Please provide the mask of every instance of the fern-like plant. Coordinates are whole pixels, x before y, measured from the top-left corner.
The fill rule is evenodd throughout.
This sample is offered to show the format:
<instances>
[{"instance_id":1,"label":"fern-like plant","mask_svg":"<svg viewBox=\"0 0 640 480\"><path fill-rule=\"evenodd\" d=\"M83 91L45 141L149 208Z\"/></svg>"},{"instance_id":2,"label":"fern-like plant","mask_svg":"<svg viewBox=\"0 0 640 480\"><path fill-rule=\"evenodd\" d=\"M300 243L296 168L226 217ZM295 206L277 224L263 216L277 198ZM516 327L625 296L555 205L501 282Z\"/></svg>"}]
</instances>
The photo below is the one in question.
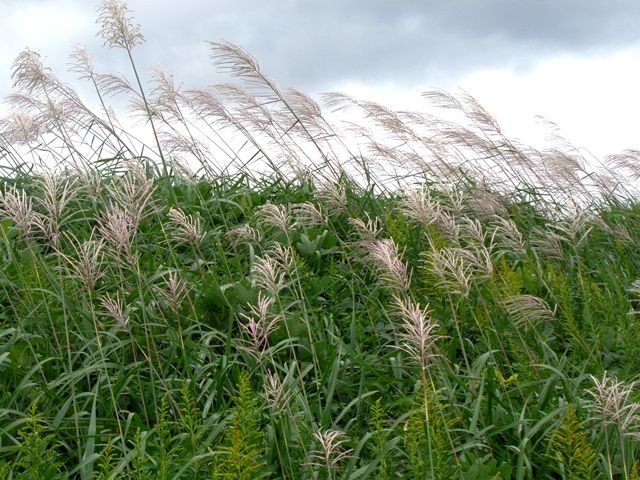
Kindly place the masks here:
<instances>
[{"instance_id":1,"label":"fern-like plant","mask_svg":"<svg viewBox=\"0 0 640 480\"><path fill-rule=\"evenodd\" d=\"M447 420L442 410L442 405L434 395L425 397L421 395L414 400L412 412L409 416L405 425L405 436L404 440L411 478L449 478L454 472L453 468L455 463L451 462L452 452L452 442L448 429L455 423L455 419ZM425 417L425 411L429 413ZM427 406L423 405L426 400Z\"/></svg>"},{"instance_id":2,"label":"fern-like plant","mask_svg":"<svg viewBox=\"0 0 640 480\"><path fill-rule=\"evenodd\" d=\"M377 472L377 478L380 480L385 480L389 479L389 463L386 448L388 440L388 435L385 427L386 419L384 408L382 404L381 398L378 398L371 408L371 421L374 428L373 439L374 437L374 454L379 457L379 460Z\"/></svg>"},{"instance_id":3,"label":"fern-like plant","mask_svg":"<svg viewBox=\"0 0 640 480\"><path fill-rule=\"evenodd\" d=\"M551 434L549 441L549 456L552 460L554 469L564 478L570 480L596 480L603 477L598 468L598 459L597 454L589 442L587 435L584 431L573 406L569 405L562 423Z\"/></svg>"},{"instance_id":4,"label":"fern-like plant","mask_svg":"<svg viewBox=\"0 0 640 480\"><path fill-rule=\"evenodd\" d=\"M23 480L51 480L59 478L62 472L62 465L59 459L59 454L54 443L55 437L41 418L37 415L37 402L34 402L30 408L26 425L18 433L22 440L18 450L18 455L13 467L16 478Z\"/></svg>"},{"instance_id":5,"label":"fern-like plant","mask_svg":"<svg viewBox=\"0 0 640 480\"><path fill-rule=\"evenodd\" d=\"M251 387L247 373L242 371L237 386L237 390L233 402L232 417L225 432L223 442L217 449L221 454L217 457L214 467L214 480L256 480L269 478L270 474L266 469L265 455L266 451L265 437L261 427L260 412L257 397Z\"/></svg>"}]
</instances>

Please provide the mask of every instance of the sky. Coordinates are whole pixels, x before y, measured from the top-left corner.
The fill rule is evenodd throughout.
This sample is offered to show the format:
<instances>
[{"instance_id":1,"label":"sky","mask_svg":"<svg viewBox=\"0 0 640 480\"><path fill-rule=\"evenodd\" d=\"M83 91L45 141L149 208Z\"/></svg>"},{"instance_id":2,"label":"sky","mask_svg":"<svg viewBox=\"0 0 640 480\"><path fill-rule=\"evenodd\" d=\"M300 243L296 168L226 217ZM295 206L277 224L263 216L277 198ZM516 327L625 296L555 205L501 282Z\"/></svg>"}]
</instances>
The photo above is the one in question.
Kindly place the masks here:
<instances>
[{"instance_id":1,"label":"sky","mask_svg":"<svg viewBox=\"0 0 640 480\"><path fill-rule=\"evenodd\" d=\"M186 87L200 87L222 80L209 58L208 41L226 40L238 44L256 57L262 68L284 87L295 87L318 99L321 92L340 91L400 109L422 109L428 107L419 93L435 88L454 92L461 88L478 99L499 121L507 133L531 143L542 142L546 130L536 121L537 115L554 122L567 140L599 157L640 145L640 3L635 0L304 0L128 0L128 4L147 41L136 49L136 57L143 70L160 65ZM0 0L0 99L13 90L10 76L12 61L25 46L37 51L60 77L77 85L72 75L65 72L73 44L86 46L101 72L128 71L123 52L106 48L96 34L97 2L82 0ZM8 108L0 104L0 117Z\"/></svg>"}]
</instances>

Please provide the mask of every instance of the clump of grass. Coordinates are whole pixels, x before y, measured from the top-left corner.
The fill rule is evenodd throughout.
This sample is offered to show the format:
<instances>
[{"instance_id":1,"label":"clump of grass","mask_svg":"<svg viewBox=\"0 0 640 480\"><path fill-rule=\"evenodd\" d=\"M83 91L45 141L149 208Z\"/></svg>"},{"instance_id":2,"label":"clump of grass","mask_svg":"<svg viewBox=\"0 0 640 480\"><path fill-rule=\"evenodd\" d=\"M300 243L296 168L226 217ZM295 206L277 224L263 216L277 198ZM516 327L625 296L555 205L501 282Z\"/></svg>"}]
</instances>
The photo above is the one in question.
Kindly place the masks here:
<instances>
[{"instance_id":1,"label":"clump of grass","mask_svg":"<svg viewBox=\"0 0 640 480\"><path fill-rule=\"evenodd\" d=\"M4 173L0 194L0 366L0 476L8 478L517 478L636 478L638 474L638 389L640 326L638 319L640 211L635 183L637 154L626 152L599 166L571 150L540 151L507 138L492 117L472 98L434 91L424 96L441 107L456 109L463 119L459 124L416 112L395 112L381 105L335 93L324 96L323 107L299 91L280 87L246 51L228 43L211 44L212 57L237 83L184 91L163 71L152 72L149 89L133 55L145 39L123 2L108 0L100 8L101 36L128 60L133 77L100 72L84 49L74 51L74 71L94 88L100 108L94 112L70 86L59 81L31 49L19 54L12 71L17 92L8 98L14 109L0 124L0 153ZM111 95L122 95L147 121L138 131L127 131L107 103ZM345 130L325 117L322 108L349 109L363 117Z\"/></svg>"}]
</instances>

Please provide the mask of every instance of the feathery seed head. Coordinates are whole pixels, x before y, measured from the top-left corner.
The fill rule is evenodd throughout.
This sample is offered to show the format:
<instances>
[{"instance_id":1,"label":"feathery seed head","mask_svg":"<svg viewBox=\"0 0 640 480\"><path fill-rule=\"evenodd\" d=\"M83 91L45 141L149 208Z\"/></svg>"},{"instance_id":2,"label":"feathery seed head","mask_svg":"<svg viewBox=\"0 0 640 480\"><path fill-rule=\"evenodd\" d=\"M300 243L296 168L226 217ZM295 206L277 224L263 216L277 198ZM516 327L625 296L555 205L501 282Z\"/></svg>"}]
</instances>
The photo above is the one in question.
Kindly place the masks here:
<instances>
[{"instance_id":1,"label":"feathery seed head","mask_svg":"<svg viewBox=\"0 0 640 480\"><path fill-rule=\"evenodd\" d=\"M447 208L451 214L460 214L463 212L466 196L465 192L454 186L451 186L446 189L448 203Z\"/></svg>"},{"instance_id":2,"label":"feathery seed head","mask_svg":"<svg viewBox=\"0 0 640 480\"><path fill-rule=\"evenodd\" d=\"M365 243L370 257L373 261L383 272L383 278L391 289L402 291L410 288L410 276L407 266L402 260L396 243L391 239L376 240Z\"/></svg>"},{"instance_id":3,"label":"feathery seed head","mask_svg":"<svg viewBox=\"0 0 640 480\"><path fill-rule=\"evenodd\" d=\"M165 276L163 284L157 287L157 290L160 296L173 313L176 315L188 292L187 283L178 276L177 272L171 272Z\"/></svg>"},{"instance_id":4,"label":"feathery seed head","mask_svg":"<svg viewBox=\"0 0 640 480\"><path fill-rule=\"evenodd\" d=\"M70 278L74 278L80 280L89 294L92 293L98 280L105 274L101 268L103 240L96 241L91 239L81 243L78 240L73 234L67 232L66 237L71 245L74 252L74 256L68 256L58 249L58 254L65 260L67 269L70 273Z\"/></svg>"},{"instance_id":5,"label":"feathery seed head","mask_svg":"<svg viewBox=\"0 0 640 480\"><path fill-rule=\"evenodd\" d=\"M7 142L11 144L26 145L37 140L44 131L44 127L40 118L25 112L16 111L11 111L6 118L0 119L0 132Z\"/></svg>"},{"instance_id":6,"label":"feathery seed head","mask_svg":"<svg viewBox=\"0 0 640 480\"><path fill-rule=\"evenodd\" d=\"M563 243L569 241L565 237L551 230L538 227L533 228L533 236L531 239L531 245L536 251L536 252L545 257L560 260L564 259Z\"/></svg>"},{"instance_id":7,"label":"feathery seed head","mask_svg":"<svg viewBox=\"0 0 640 480\"><path fill-rule=\"evenodd\" d=\"M264 257L257 257L252 266L251 272L256 285L269 293L275 298L284 287L284 283L285 271L280 263L273 257L266 256Z\"/></svg>"},{"instance_id":8,"label":"feathery seed head","mask_svg":"<svg viewBox=\"0 0 640 480\"><path fill-rule=\"evenodd\" d=\"M31 198L27 196L26 192L14 186L9 187L5 186L4 192L0 192L0 217L11 220L22 232L23 236L28 236L33 226L37 224L37 216L32 207L32 202Z\"/></svg>"},{"instance_id":9,"label":"feathery seed head","mask_svg":"<svg viewBox=\"0 0 640 480\"><path fill-rule=\"evenodd\" d=\"M514 253L521 254L525 254L526 250L522 236L514 221L509 218L496 217L495 219L496 223L495 228L494 238L498 238L505 247Z\"/></svg>"},{"instance_id":10,"label":"feathery seed head","mask_svg":"<svg viewBox=\"0 0 640 480\"><path fill-rule=\"evenodd\" d=\"M444 234L449 238L451 242L455 244L459 244L461 229L460 225L453 216L442 210L437 220L438 225Z\"/></svg>"},{"instance_id":11,"label":"feathery seed head","mask_svg":"<svg viewBox=\"0 0 640 480\"><path fill-rule=\"evenodd\" d=\"M431 319L428 310L428 306L422 307L418 304L407 299L403 299L396 295L394 298L397 309L397 313L403 320L403 332L400 336L402 343L399 348L403 350L407 353L420 365L423 370L427 369L432 361L437 356L436 347L437 341L443 337L434 333L439 328L439 324Z\"/></svg>"},{"instance_id":12,"label":"feathery seed head","mask_svg":"<svg viewBox=\"0 0 640 480\"><path fill-rule=\"evenodd\" d=\"M257 222L263 225L274 227L279 229L284 233L288 232L291 219L284 205L266 204L259 207L256 212Z\"/></svg>"},{"instance_id":13,"label":"feathery seed head","mask_svg":"<svg viewBox=\"0 0 640 480\"><path fill-rule=\"evenodd\" d=\"M235 227L224 234L229 240L233 248L237 248L239 244L243 242L247 242L256 243L260 241L260 232L255 229L248 224L245 224Z\"/></svg>"},{"instance_id":14,"label":"feathery seed head","mask_svg":"<svg viewBox=\"0 0 640 480\"><path fill-rule=\"evenodd\" d=\"M554 317L554 313L546 302L542 299L532 295L517 295L504 299L502 303L506 311L513 319L517 326L529 325L533 323L542 322L550 320Z\"/></svg>"},{"instance_id":15,"label":"feathery seed head","mask_svg":"<svg viewBox=\"0 0 640 480\"><path fill-rule=\"evenodd\" d=\"M41 194L36 197L37 203L43 208L46 213L37 215L36 223L45 235L48 238L57 246L59 242L59 228L65 219L64 214L65 207L75 196L79 189L75 184L75 180L67 178L49 171L45 171L36 181L40 188Z\"/></svg>"},{"instance_id":16,"label":"feathery seed head","mask_svg":"<svg viewBox=\"0 0 640 480\"><path fill-rule=\"evenodd\" d=\"M114 248L116 255L123 253L131 257L131 249L133 240L137 230L137 225L128 213L123 209L118 206L113 206L98 217L98 230L105 240Z\"/></svg>"},{"instance_id":17,"label":"feathery seed head","mask_svg":"<svg viewBox=\"0 0 640 480\"><path fill-rule=\"evenodd\" d=\"M43 66L41 55L27 48L19 54L13 64L11 77L13 81L13 87L23 90L29 94L36 90L42 89L44 85L51 83L53 77L49 69Z\"/></svg>"},{"instance_id":18,"label":"feathery seed head","mask_svg":"<svg viewBox=\"0 0 640 480\"><path fill-rule=\"evenodd\" d=\"M601 380L591 374L590 377L594 385L592 388L586 391L592 398L591 404L594 414L591 418L600 421L603 426L614 425L618 427L622 435L632 437L640 441L640 402L632 402L630 398L634 392L636 382L629 383L625 383L610 375L605 371Z\"/></svg>"},{"instance_id":19,"label":"feathery seed head","mask_svg":"<svg viewBox=\"0 0 640 480\"><path fill-rule=\"evenodd\" d=\"M151 202L155 187L153 179L148 176L146 172L143 164L136 162L128 162L126 173L120 178L119 185L110 188L109 192L116 203L122 210L126 211L136 228L141 220L150 213L148 206Z\"/></svg>"},{"instance_id":20,"label":"feathery seed head","mask_svg":"<svg viewBox=\"0 0 640 480\"><path fill-rule=\"evenodd\" d=\"M325 218L322 212L313 204L309 202L304 202L304 203L293 205L292 210L296 218L295 224L307 227L312 227L325 224Z\"/></svg>"},{"instance_id":21,"label":"feathery seed head","mask_svg":"<svg viewBox=\"0 0 640 480\"><path fill-rule=\"evenodd\" d=\"M375 241L381 230L378 219L376 218L371 219L367 213L367 218L366 222L361 219L357 218L350 218L349 221L356 231L362 240L362 244L364 244Z\"/></svg>"},{"instance_id":22,"label":"feathery seed head","mask_svg":"<svg viewBox=\"0 0 640 480\"><path fill-rule=\"evenodd\" d=\"M467 239L471 240L478 246L483 246L485 242L487 235L481 222L477 218L472 219L466 216L461 218L460 225L460 231L463 236Z\"/></svg>"},{"instance_id":23,"label":"feathery seed head","mask_svg":"<svg viewBox=\"0 0 640 480\"><path fill-rule=\"evenodd\" d=\"M94 63L86 48L79 46L74 46L70 57L72 61L69 71L77 73L80 79L86 80L94 77Z\"/></svg>"},{"instance_id":24,"label":"feathery seed head","mask_svg":"<svg viewBox=\"0 0 640 480\"><path fill-rule=\"evenodd\" d=\"M273 298L264 297L259 293L257 304L249 306L249 314L239 314L246 322L239 322L241 327L249 337L247 350L259 359L261 358L268 347L268 337L276 328L282 317L270 312L274 302Z\"/></svg>"},{"instance_id":25,"label":"feathery seed head","mask_svg":"<svg viewBox=\"0 0 640 480\"><path fill-rule=\"evenodd\" d=\"M186 215L181 208L175 207L177 208L171 208L168 214L170 221L170 227L174 240L180 243L188 243L192 245L197 246L201 243L204 237L204 233L201 227L200 219L192 215Z\"/></svg>"},{"instance_id":26,"label":"feathery seed head","mask_svg":"<svg viewBox=\"0 0 640 480\"><path fill-rule=\"evenodd\" d=\"M327 181L318 186L318 198L327 205L331 211L343 212L347 211L347 201L345 189L338 183Z\"/></svg>"},{"instance_id":27,"label":"feathery seed head","mask_svg":"<svg viewBox=\"0 0 640 480\"><path fill-rule=\"evenodd\" d=\"M266 379L263 386L266 399L270 407L274 410L280 410L284 408L290 399L294 391L286 389L286 384L275 374L270 371L268 371L266 375Z\"/></svg>"},{"instance_id":28,"label":"feathery seed head","mask_svg":"<svg viewBox=\"0 0 640 480\"><path fill-rule=\"evenodd\" d=\"M439 220L442 213L439 203L424 190L409 190L405 192L405 196L402 203L402 212L408 217L419 222L426 227Z\"/></svg>"},{"instance_id":29,"label":"feathery seed head","mask_svg":"<svg viewBox=\"0 0 640 480\"><path fill-rule=\"evenodd\" d=\"M291 247L287 245L283 245L278 243L273 247L272 254L282 270L286 275L293 270L294 264L294 258L293 253Z\"/></svg>"},{"instance_id":30,"label":"feathery seed head","mask_svg":"<svg viewBox=\"0 0 640 480\"><path fill-rule=\"evenodd\" d=\"M487 190L480 188L476 188L471 191L471 195L468 199L468 207L475 216L481 219L488 219L494 217L508 217L508 212L497 196Z\"/></svg>"},{"instance_id":31,"label":"feathery seed head","mask_svg":"<svg viewBox=\"0 0 640 480\"><path fill-rule=\"evenodd\" d=\"M349 457L353 451L350 449L345 450L343 447L344 442L346 442L346 434L341 431L330 429L318 431L314 433L314 438L320 443L320 448L312 452L310 456L311 460L310 465L318 467L325 467L328 469L334 469L338 467L340 463Z\"/></svg>"},{"instance_id":32,"label":"feathery seed head","mask_svg":"<svg viewBox=\"0 0 640 480\"><path fill-rule=\"evenodd\" d=\"M77 176L79 183L86 193L92 197L99 197L101 193L102 189L102 175L97 169L93 168L84 168L77 171Z\"/></svg>"},{"instance_id":33,"label":"feathery seed head","mask_svg":"<svg viewBox=\"0 0 640 480\"><path fill-rule=\"evenodd\" d=\"M433 251L429 253L429 259L432 269L440 277L439 285L452 294L457 294L466 297L469 295L472 284L473 267L469 259L469 252L463 249L457 248L446 248L438 251Z\"/></svg>"},{"instance_id":34,"label":"feathery seed head","mask_svg":"<svg viewBox=\"0 0 640 480\"><path fill-rule=\"evenodd\" d=\"M632 283L628 289L629 292L637 296L640 296L640 279L638 279L633 282Z\"/></svg>"},{"instance_id":35,"label":"feathery seed head","mask_svg":"<svg viewBox=\"0 0 640 480\"><path fill-rule=\"evenodd\" d=\"M110 317L116 321L117 325L121 328L126 328L128 324L128 319L125 313L124 305L118 293L116 293L115 299L104 295L101 299L101 304L105 310L104 315Z\"/></svg>"},{"instance_id":36,"label":"feathery seed head","mask_svg":"<svg viewBox=\"0 0 640 480\"><path fill-rule=\"evenodd\" d=\"M178 86L176 86L173 76L168 74L160 67L156 67L151 72L151 80L153 87L153 100L154 108L164 116L169 119L175 119L181 122L185 120L180 104L185 98ZM193 136L188 140L193 141Z\"/></svg>"},{"instance_id":37,"label":"feathery seed head","mask_svg":"<svg viewBox=\"0 0 640 480\"><path fill-rule=\"evenodd\" d=\"M137 45L144 42L144 38L140 30L140 26L134 22L126 5L126 3L120 0L103 0L99 9L99 17L97 21L101 27L97 35L104 39L106 45L110 47L118 47L130 50Z\"/></svg>"}]
</instances>

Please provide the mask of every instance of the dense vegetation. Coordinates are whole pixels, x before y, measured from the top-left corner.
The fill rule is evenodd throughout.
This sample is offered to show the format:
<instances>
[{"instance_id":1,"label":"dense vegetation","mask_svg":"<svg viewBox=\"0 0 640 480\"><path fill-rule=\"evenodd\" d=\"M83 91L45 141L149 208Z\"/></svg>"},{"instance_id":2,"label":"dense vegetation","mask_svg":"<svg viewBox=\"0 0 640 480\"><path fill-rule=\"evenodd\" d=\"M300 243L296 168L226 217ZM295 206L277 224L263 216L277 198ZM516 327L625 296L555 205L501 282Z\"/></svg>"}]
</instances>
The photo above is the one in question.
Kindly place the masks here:
<instances>
[{"instance_id":1,"label":"dense vegetation","mask_svg":"<svg viewBox=\"0 0 640 480\"><path fill-rule=\"evenodd\" d=\"M350 120L348 132L360 142L357 149L326 121L317 105L300 92L280 89L243 50L225 43L211 45L218 64L246 83L182 92L167 75L156 72L146 93L131 52L143 39L122 3L109 0L101 7L101 34L110 46L126 50L135 82L110 74L98 74L85 51L76 50L74 71L96 88L98 113L42 65L38 55L27 49L15 62L15 111L0 124L0 154L5 171L0 199L0 479L98 478L105 479L409 478L414 479L640 479L640 394L635 384L640 365L640 261L640 210L632 180L639 164L637 151L612 157L601 168L569 147L538 151L506 138L492 118L471 99L438 92L426 96L461 115L464 124L411 112L396 112L337 94L327 95L327 106L365 112L362 124ZM152 148L128 134L104 102L113 92L126 95L145 118Z\"/></svg>"}]
</instances>

